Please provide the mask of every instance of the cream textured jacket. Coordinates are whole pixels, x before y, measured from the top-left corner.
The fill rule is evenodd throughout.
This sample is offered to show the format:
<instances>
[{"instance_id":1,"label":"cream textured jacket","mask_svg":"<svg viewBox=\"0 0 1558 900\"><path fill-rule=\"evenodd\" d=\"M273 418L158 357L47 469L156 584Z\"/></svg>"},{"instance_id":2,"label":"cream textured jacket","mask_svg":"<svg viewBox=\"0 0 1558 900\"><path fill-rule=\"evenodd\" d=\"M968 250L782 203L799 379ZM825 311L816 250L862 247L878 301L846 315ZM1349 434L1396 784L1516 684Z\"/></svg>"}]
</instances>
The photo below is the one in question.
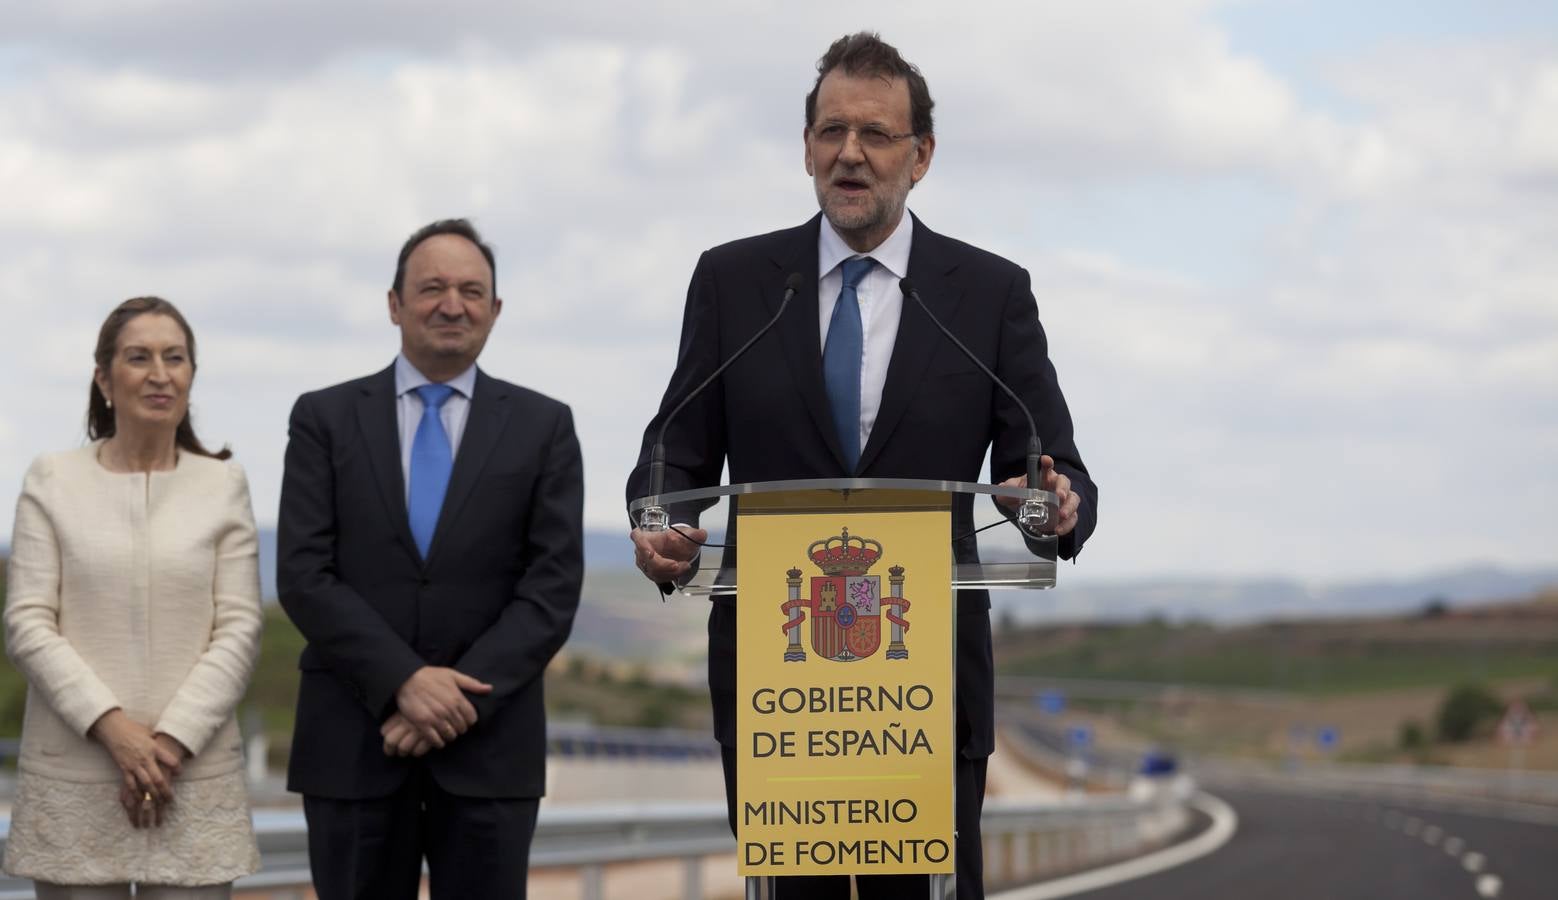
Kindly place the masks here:
<instances>
[{"instance_id":1,"label":"cream textured jacket","mask_svg":"<svg viewBox=\"0 0 1558 900\"><path fill-rule=\"evenodd\" d=\"M234 712L254 667L261 625L256 534L245 474L238 465L181 451L175 470L148 474L116 474L100 466L96 442L78 450L41 456L28 471L16 514L4 621L7 654L29 683L19 767L39 775L75 782L118 781L121 775L106 750L86 733L103 713L120 706L134 720L175 738L193 753L180 778L195 779L233 772L242 766L241 742Z\"/></svg>"}]
</instances>

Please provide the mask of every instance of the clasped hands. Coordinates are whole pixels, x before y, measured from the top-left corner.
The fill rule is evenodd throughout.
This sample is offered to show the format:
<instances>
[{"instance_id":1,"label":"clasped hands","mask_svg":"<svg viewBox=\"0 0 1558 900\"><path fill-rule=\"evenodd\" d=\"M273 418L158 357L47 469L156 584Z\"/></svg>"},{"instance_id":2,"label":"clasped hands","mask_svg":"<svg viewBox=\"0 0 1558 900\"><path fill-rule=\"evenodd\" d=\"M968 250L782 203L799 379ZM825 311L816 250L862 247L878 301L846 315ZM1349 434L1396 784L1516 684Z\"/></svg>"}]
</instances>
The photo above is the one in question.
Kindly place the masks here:
<instances>
[{"instance_id":1,"label":"clasped hands","mask_svg":"<svg viewBox=\"0 0 1558 900\"><path fill-rule=\"evenodd\" d=\"M425 666L416 671L396 692L397 710L380 726L384 753L390 756L419 757L434 749L441 749L474 726L478 719L476 708L464 694L488 695L493 689L491 685L449 667Z\"/></svg>"},{"instance_id":2,"label":"clasped hands","mask_svg":"<svg viewBox=\"0 0 1558 900\"><path fill-rule=\"evenodd\" d=\"M161 826L167 809L174 801L173 779L180 774L183 761L191 755L189 750L174 738L164 733L156 732L132 719L121 709L115 708L101 716L88 731L89 735L105 747L122 773L119 799L133 827L138 829Z\"/></svg>"}]
</instances>

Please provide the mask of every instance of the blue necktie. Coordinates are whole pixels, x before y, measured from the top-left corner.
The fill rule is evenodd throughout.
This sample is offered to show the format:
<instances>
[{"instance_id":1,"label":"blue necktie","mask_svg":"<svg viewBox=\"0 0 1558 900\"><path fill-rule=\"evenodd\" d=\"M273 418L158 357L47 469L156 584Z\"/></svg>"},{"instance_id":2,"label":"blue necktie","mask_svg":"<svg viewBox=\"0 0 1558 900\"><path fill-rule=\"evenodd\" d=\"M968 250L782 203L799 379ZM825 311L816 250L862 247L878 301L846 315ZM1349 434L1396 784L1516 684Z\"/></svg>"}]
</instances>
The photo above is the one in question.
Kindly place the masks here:
<instances>
[{"instance_id":1,"label":"blue necktie","mask_svg":"<svg viewBox=\"0 0 1558 900\"><path fill-rule=\"evenodd\" d=\"M423 412L412 443L408 500L408 514L411 531L420 553L426 559L445 497L452 469L451 444L440 417L440 409L455 389L445 384L425 384L415 389L423 404Z\"/></svg>"},{"instance_id":2,"label":"blue necktie","mask_svg":"<svg viewBox=\"0 0 1558 900\"><path fill-rule=\"evenodd\" d=\"M843 284L832 314L823 355L823 364L825 387L847 468L851 473L857 467L860 454L860 401L863 346L863 329L857 293L858 286L876 262L871 257L845 260L842 265Z\"/></svg>"}]
</instances>

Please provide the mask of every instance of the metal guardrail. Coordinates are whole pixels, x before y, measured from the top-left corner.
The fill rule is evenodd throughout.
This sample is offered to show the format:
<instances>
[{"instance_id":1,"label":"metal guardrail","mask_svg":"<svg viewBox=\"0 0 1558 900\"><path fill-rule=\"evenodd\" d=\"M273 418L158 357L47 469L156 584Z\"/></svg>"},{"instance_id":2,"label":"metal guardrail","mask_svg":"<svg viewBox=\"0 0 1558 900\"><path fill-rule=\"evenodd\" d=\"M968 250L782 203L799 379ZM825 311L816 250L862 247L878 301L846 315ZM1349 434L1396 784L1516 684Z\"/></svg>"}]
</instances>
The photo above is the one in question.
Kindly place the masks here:
<instances>
[{"instance_id":1,"label":"metal guardrail","mask_svg":"<svg viewBox=\"0 0 1558 900\"><path fill-rule=\"evenodd\" d=\"M1172 839L1187 825L1189 788L1180 782L1158 782L1155 789L1136 794L1074 795L1041 802L992 799L986 802L982 824L990 883L1009 884L1067 872L1148 851ZM598 900L604 893L606 867L618 863L670 860L680 862L683 898L701 898L704 859L737 852L722 803L652 803L542 806L530 854L531 869L577 869L583 900ZM555 723L548 728L548 754L624 764L706 763L718 756L717 746L707 732L611 728ZM236 882L238 892L265 892L274 899L301 898L310 882L305 821L300 809L258 809L253 813L263 870ZM29 881L0 877L0 900L32 900L34 895ZM285 796L283 785L271 779L254 784L255 798ZM1038 740L1025 740L1017 750L1025 756L1048 751ZM10 821L0 816L0 848Z\"/></svg>"},{"instance_id":2,"label":"metal guardrail","mask_svg":"<svg viewBox=\"0 0 1558 900\"><path fill-rule=\"evenodd\" d=\"M986 802L981 823L985 857L986 881L993 888L1029 883L1148 853L1172 842L1192 824L1187 806L1195 788L1188 779L1177 778L1160 781L1142 781L1130 795L1082 795L1042 804L994 799Z\"/></svg>"},{"instance_id":3,"label":"metal guardrail","mask_svg":"<svg viewBox=\"0 0 1558 900\"><path fill-rule=\"evenodd\" d=\"M719 749L710 732L671 729L619 728L560 723L549 725L547 730L548 756L635 760L650 759L661 761L703 760L719 758Z\"/></svg>"},{"instance_id":4,"label":"metal guardrail","mask_svg":"<svg viewBox=\"0 0 1558 900\"><path fill-rule=\"evenodd\" d=\"M991 799L985 806L984 826L987 867L992 883L1014 883L1142 853L1166 843L1183 828L1188 816L1180 793L1164 791L1149 797L1079 796L1043 803ZM673 859L681 863L682 896L691 900L702 896L702 861L708 857L734 853L737 846L729 831L724 803L598 805L542 809L530 856L531 869L577 868L583 900L598 900L604 895L605 867L615 863ZM255 826L262 853L262 871L237 881L236 891L268 890L273 897L301 896L309 881L305 822L301 811L260 810L255 813ZM0 882L0 900L33 900L31 883L13 879Z\"/></svg>"},{"instance_id":5,"label":"metal guardrail","mask_svg":"<svg viewBox=\"0 0 1558 900\"><path fill-rule=\"evenodd\" d=\"M585 899L602 897L605 866L614 863L677 858L683 863L683 895L689 899L701 897L701 862L705 857L735 852L737 846L729 831L724 803L684 804L655 803L598 805L542 809L530 853L531 869L578 868ZM262 856L262 871L236 881L235 892L269 890L277 898L288 896L287 888L300 890L310 884L305 821L301 810L256 810L253 821ZM0 900L34 900L32 884L24 879L0 879ZM0 836L8 829L8 819L0 820Z\"/></svg>"},{"instance_id":6,"label":"metal guardrail","mask_svg":"<svg viewBox=\"0 0 1558 900\"><path fill-rule=\"evenodd\" d=\"M1231 760L1208 760L1195 765L1197 774L1214 783L1360 799L1405 802L1451 810L1485 814L1543 824L1558 824L1558 773L1520 770L1471 769L1426 766L1329 763L1282 767Z\"/></svg>"}]
</instances>

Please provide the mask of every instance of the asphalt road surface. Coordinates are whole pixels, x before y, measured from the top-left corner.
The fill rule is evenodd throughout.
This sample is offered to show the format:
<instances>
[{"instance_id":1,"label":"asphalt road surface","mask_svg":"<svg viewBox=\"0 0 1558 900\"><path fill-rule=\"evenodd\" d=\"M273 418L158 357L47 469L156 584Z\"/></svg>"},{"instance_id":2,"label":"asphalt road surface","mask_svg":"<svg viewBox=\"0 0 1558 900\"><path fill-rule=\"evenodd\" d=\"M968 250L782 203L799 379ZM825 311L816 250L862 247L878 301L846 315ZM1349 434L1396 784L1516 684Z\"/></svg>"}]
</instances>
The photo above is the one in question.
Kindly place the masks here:
<instances>
[{"instance_id":1,"label":"asphalt road surface","mask_svg":"<svg viewBox=\"0 0 1558 900\"><path fill-rule=\"evenodd\" d=\"M1074 895L1086 900L1379 900L1390 897L1414 900L1477 900L1483 898L1558 900L1558 827L1413 808L1410 804L1348 800L1210 786L1210 791L1233 807L1239 818L1237 831L1229 842L1213 853L1158 874Z\"/></svg>"}]
</instances>

